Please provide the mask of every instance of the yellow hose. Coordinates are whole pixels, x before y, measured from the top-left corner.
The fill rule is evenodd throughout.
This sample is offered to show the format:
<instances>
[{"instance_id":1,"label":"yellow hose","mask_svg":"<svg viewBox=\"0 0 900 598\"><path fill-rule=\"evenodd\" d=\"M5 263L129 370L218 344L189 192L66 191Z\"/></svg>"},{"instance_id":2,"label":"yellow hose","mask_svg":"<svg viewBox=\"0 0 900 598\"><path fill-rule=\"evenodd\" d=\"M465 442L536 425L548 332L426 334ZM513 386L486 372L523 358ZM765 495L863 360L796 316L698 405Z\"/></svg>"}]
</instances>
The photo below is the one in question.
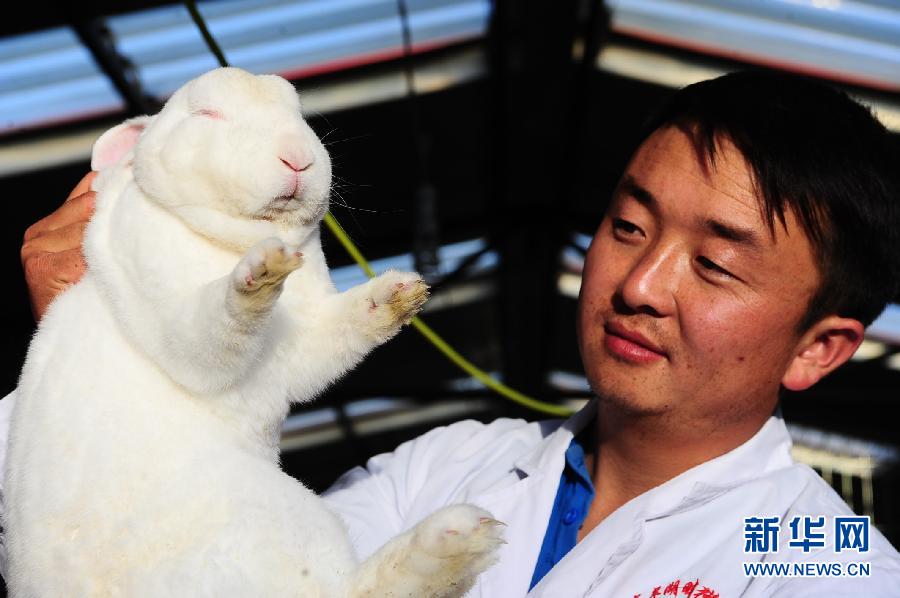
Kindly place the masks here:
<instances>
[{"instance_id":1,"label":"yellow hose","mask_svg":"<svg viewBox=\"0 0 900 598\"><path fill-rule=\"evenodd\" d=\"M463 357L417 316L411 321L414 327L443 354L461 369L499 394L517 403L535 411L550 415L561 417L566 417L572 414L572 409L540 401L513 389L492 377ZM375 273L367 261L331 214L327 213L323 219L331 231L369 278L375 277Z\"/></svg>"}]
</instances>

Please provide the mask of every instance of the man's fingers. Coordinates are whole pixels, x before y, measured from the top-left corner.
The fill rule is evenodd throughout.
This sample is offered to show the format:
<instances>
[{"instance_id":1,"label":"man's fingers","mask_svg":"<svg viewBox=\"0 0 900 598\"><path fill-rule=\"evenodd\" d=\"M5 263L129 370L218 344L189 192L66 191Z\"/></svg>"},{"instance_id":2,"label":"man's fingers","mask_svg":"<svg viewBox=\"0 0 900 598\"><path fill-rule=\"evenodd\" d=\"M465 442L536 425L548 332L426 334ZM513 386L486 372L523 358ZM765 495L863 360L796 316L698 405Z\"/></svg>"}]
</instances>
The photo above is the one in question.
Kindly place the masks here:
<instances>
[{"instance_id":1,"label":"man's fingers","mask_svg":"<svg viewBox=\"0 0 900 598\"><path fill-rule=\"evenodd\" d=\"M96 193L92 191L88 191L68 200L53 212L27 229L23 239L26 243L48 232L64 228L74 223L86 223L93 213Z\"/></svg>"},{"instance_id":2,"label":"man's fingers","mask_svg":"<svg viewBox=\"0 0 900 598\"><path fill-rule=\"evenodd\" d=\"M36 321L40 321L51 301L70 286L80 280L86 270L86 265L79 250L70 250L65 252L55 253L43 253L35 255L23 264L31 303L32 311Z\"/></svg>"},{"instance_id":3,"label":"man's fingers","mask_svg":"<svg viewBox=\"0 0 900 598\"><path fill-rule=\"evenodd\" d=\"M64 288L79 281L86 271L86 264L80 248L49 254L50 266L50 271L54 274L52 284L58 285L57 288Z\"/></svg>"},{"instance_id":4,"label":"man's fingers","mask_svg":"<svg viewBox=\"0 0 900 598\"><path fill-rule=\"evenodd\" d=\"M24 263L26 279L28 284L32 310L36 321L40 321L50 303L62 292L82 278L86 270L86 265L79 250L70 250L65 252L55 253L43 253L37 254Z\"/></svg>"},{"instance_id":5,"label":"man's fingers","mask_svg":"<svg viewBox=\"0 0 900 598\"><path fill-rule=\"evenodd\" d=\"M71 249L69 250L55 253L43 252L33 254L23 265L30 287L32 282L38 286L51 288L55 290L60 290L78 281L85 272L86 266L80 249Z\"/></svg>"},{"instance_id":6,"label":"man's fingers","mask_svg":"<svg viewBox=\"0 0 900 598\"><path fill-rule=\"evenodd\" d=\"M54 253L76 249L80 249L82 243L87 222L75 222L61 228L48 231L25 242L21 250L21 257L23 261L36 254L47 252Z\"/></svg>"},{"instance_id":7,"label":"man's fingers","mask_svg":"<svg viewBox=\"0 0 900 598\"><path fill-rule=\"evenodd\" d=\"M89 191L90 191L90 186L97 173L96 171L91 171L83 177L67 197L66 202L67 202Z\"/></svg>"},{"instance_id":8,"label":"man's fingers","mask_svg":"<svg viewBox=\"0 0 900 598\"><path fill-rule=\"evenodd\" d=\"M35 290L48 290L55 293L80 280L86 270L86 265L80 249L73 249L55 253L44 252L35 253L22 263L29 287Z\"/></svg>"},{"instance_id":9,"label":"man's fingers","mask_svg":"<svg viewBox=\"0 0 900 598\"><path fill-rule=\"evenodd\" d=\"M81 179L63 203L52 213L30 226L25 233L20 255L35 319L40 320L50 302L64 290L79 280L87 269L81 247L86 225L94 211L95 193L89 190L97 172L90 172Z\"/></svg>"}]
</instances>

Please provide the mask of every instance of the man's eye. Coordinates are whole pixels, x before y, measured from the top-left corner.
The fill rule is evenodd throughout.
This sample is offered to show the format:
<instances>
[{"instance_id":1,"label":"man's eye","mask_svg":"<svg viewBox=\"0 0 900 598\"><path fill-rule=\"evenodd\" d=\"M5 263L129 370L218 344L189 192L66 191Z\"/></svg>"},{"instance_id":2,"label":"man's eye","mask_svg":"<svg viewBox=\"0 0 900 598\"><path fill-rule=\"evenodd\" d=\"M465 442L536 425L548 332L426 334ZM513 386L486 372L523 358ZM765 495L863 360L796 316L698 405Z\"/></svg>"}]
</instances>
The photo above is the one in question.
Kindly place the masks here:
<instances>
[{"instance_id":1,"label":"man's eye","mask_svg":"<svg viewBox=\"0 0 900 598\"><path fill-rule=\"evenodd\" d=\"M628 221L617 218L612 219L612 225L613 229L617 234L625 236L631 236L641 232L640 228L634 224Z\"/></svg>"},{"instance_id":2,"label":"man's eye","mask_svg":"<svg viewBox=\"0 0 900 598\"><path fill-rule=\"evenodd\" d=\"M722 275L729 277L734 277L731 273L709 259L703 256L699 256L696 261L706 270L713 272L717 274Z\"/></svg>"}]
</instances>

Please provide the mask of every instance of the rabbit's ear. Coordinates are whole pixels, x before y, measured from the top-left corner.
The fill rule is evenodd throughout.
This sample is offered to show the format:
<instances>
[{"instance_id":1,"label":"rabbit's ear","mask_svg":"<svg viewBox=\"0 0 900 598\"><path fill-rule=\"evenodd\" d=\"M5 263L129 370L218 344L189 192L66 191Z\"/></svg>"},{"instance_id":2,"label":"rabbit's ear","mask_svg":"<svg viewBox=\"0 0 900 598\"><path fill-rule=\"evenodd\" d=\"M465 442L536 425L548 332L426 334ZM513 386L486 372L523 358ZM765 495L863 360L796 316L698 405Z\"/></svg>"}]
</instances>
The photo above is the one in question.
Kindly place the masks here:
<instances>
[{"instance_id":1,"label":"rabbit's ear","mask_svg":"<svg viewBox=\"0 0 900 598\"><path fill-rule=\"evenodd\" d=\"M152 120L153 116L139 116L128 120L110 129L101 135L94 144L92 149L91 170L99 171L118 162L119 159L133 148L138 138L145 128Z\"/></svg>"}]
</instances>

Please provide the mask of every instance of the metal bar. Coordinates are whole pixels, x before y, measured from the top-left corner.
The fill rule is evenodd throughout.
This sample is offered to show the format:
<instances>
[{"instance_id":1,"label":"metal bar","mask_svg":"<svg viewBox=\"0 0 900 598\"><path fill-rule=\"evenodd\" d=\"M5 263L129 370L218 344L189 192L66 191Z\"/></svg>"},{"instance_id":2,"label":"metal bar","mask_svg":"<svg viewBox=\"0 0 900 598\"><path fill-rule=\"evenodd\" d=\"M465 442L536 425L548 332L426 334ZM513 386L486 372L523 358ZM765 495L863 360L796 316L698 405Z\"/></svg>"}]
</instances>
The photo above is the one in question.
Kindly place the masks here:
<instances>
[{"instance_id":1,"label":"metal bar","mask_svg":"<svg viewBox=\"0 0 900 598\"><path fill-rule=\"evenodd\" d=\"M128 115L155 114L161 107L158 102L143 93L140 81L133 64L117 50L113 36L103 19L99 18L74 21L71 26L81 41L90 52L100 68L108 78L126 103Z\"/></svg>"}]
</instances>

